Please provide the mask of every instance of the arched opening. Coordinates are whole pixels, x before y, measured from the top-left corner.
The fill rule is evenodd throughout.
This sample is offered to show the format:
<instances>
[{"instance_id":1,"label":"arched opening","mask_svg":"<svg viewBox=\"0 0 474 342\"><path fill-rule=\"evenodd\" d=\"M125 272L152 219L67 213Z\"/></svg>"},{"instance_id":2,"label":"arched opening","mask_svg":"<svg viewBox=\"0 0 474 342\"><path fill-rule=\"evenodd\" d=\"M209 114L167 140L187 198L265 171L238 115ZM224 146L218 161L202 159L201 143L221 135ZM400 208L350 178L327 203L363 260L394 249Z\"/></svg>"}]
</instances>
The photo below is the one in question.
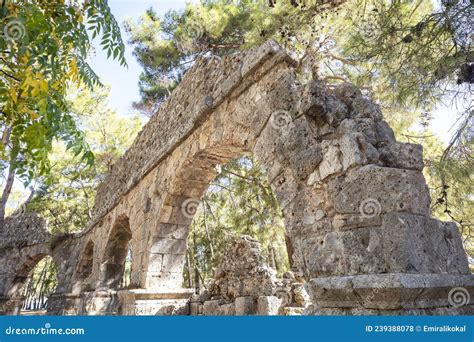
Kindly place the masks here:
<instances>
[{"instance_id":1,"label":"arched opening","mask_svg":"<svg viewBox=\"0 0 474 342\"><path fill-rule=\"evenodd\" d=\"M28 258L26 262L19 269L13 281L12 286L9 292L12 299L15 304L15 308L13 314L32 315L38 315L45 314L48 306L48 300L51 294L55 291L58 282L57 277L57 268L52 258L48 255L40 254Z\"/></svg>"},{"instance_id":2,"label":"arched opening","mask_svg":"<svg viewBox=\"0 0 474 342\"><path fill-rule=\"evenodd\" d=\"M183 271L184 287L194 288L198 294L206 289L214 279L217 269L223 261L224 255L231 244L245 235L253 238L260 243L260 253L266 263L280 277L290 269L288 253L286 246L285 229L281 210L277 200L268 182L266 173L262 167L252 155L246 155L217 167L218 176L211 181L207 190L203 195L189 230L187 254Z\"/></svg>"},{"instance_id":3,"label":"arched opening","mask_svg":"<svg viewBox=\"0 0 474 342\"><path fill-rule=\"evenodd\" d=\"M116 221L110 233L101 265L101 272L100 287L111 289L118 289L123 285L126 266L127 256L129 255L131 261L130 242L132 235L128 217L124 216L120 216Z\"/></svg>"}]
</instances>

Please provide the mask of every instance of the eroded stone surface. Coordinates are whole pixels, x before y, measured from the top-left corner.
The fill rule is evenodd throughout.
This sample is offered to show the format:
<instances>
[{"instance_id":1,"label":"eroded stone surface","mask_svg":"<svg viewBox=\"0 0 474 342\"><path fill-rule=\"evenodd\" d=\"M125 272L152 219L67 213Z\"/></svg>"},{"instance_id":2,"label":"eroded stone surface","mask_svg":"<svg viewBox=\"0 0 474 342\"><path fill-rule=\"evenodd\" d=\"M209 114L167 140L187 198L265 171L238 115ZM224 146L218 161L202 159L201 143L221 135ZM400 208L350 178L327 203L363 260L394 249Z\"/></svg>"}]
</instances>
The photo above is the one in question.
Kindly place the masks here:
<instances>
[{"instance_id":1,"label":"eroded stone surface","mask_svg":"<svg viewBox=\"0 0 474 342\"><path fill-rule=\"evenodd\" d=\"M191 299L192 314L215 315L281 315L286 313L285 308L294 307L305 308L308 303L309 299L303 284L297 281L292 273L288 272L280 279L276 277L276 271L268 266L262 254L260 243L250 236L243 236L227 247L226 252L217 270L213 281L208 285L208 289L202 294Z\"/></svg>"},{"instance_id":2,"label":"eroded stone surface","mask_svg":"<svg viewBox=\"0 0 474 342\"><path fill-rule=\"evenodd\" d=\"M216 312L220 314L275 312L275 296L281 301L279 313L297 313L305 310L305 287L301 284L328 277L344 282L344 277L375 276L385 274L459 276L458 286L471 286L466 257L457 227L430 218L429 193L422 173L423 163L421 146L396 142L393 132L384 120L379 107L349 83L330 88L318 79L302 85L296 79L293 60L275 43L269 42L260 47L222 59L200 58L156 114L149 121L125 155L113 166L110 173L98 189L91 222L80 234L50 238L39 221L28 228L29 218L10 220L0 232L0 296L4 302L16 303L15 294L34 264L46 255L52 255L58 269L58 287L52 299L50 312L63 314L110 313L117 314L129 312L155 314L161 301L178 299L140 299L120 291L118 279L123 271L122 263L129 247L132 255L130 290L141 289L157 293L180 293L188 230L200 198L217 174L216 167L244 154L253 153L267 171L269 182L284 214L287 240L293 274L279 281L265 272L230 277L221 273L218 278L221 298L188 305L192 315ZM345 309L335 306L316 307L318 288L309 288L315 307L310 313L335 313ZM366 307L348 298L356 307L347 308L349 313L387 313L387 309ZM439 299L441 284L426 282L425 296ZM404 285L388 286L383 292L388 302L397 297ZM164 314L177 314L177 303L166 302L157 310ZM456 312L442 301L435 301L439 307L430 309L432 313ZM224 266L232 270L247 270L245 262L235 260L236 264ZM409 313L426 312L421 304L417 307L395 309ZM327 288L327 296L338 294L337 288ZM3 305L2 312L11 312L11 306ZM251 254L241 255L235 251L237 256L247 259ZM254 285L260 281L261 288L257 292ZM468 306L458 312L468 312L472 307Z\"/></svg>"}]
</instances>

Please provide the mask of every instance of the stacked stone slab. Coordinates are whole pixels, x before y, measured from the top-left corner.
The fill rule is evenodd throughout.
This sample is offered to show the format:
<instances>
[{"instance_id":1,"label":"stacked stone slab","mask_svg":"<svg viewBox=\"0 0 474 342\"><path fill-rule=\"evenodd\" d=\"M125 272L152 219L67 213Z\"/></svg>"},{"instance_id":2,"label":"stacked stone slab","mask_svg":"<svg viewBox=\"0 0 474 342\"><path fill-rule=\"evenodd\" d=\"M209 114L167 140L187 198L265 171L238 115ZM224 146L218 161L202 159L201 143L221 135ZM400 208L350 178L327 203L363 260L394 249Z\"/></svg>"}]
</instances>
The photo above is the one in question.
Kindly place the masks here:
<instances>
[{"instance_id":1,"label":"stacked stone slab","mask_svg":"<svg viewBox=\"0 0 474 342\"><path fill-rule=\"evenodd\" d=\"M217 174L216 166L252 152L266 169L269 181L284 214L288 246L295 278L305 280L312 302L311 314L456 314L472 312L472 302L467 300L462 307L452 300L454 289L473 299L473 277L470 273L459 233L455 225L430 218L429 193L422 173L423 163L421 146L397 142L392 131L383 118L380 108L351 85L329 86L318 80L300 85L295 73L296 63L273 41L244 53L223 58L200 58L186 74L181 84L145 126L131 147L114 166L98 190L90 224L79 234L57 240L53 247L34 255L52 254L59 269L59 284L49 312L66 314L87 313L120 314L123 300L128 313L154 313L153 309L139 309L147 299L155 301L174 293L175 299L182 299L182 272L187 246L188 230L200 198ZM15 276L21 270L6 251L12 247L8 242L0 251L5 265L1 270L1 295L10 300ZM124 252L130 245L132 255L132 276L130 288L137 294L124 293L121 297L118 283ZM131 309L135 300L138 310Z\"/></svg>"},{"instance_id":2,"label":"stacked stone slab","mask_svg":"<svg viewBox=\"0 0 474 342\"><path fill-rule=\"evenodd\" d=\"M396 142L392 131L383 119L379 107L361 94L355 87L346 84L330 90L318 81L305 87L310 96L304 96L298 107L300 113L304 113L304 121L294 120L287 131L304 132L311 130L318 143L308 142L308 149L315 149L321 157L318 167L305 169L295 164L294 169L299 170L300 180L305 182L291 206L288 226L295 227L295 250L302 256L295 260L310 282L314 314L426 314L471 312L470 301L461 308L454 308L449 302L451 289L462 287L466 293L472 293L473 278L470 274L460 235L454 223L446 223L430 218L430 203L429 192L422 173L423 162L421 145ZM286 152L288 156L298 154L302 143L298 143L297 151Z\"/></svg>"}]
</instances>

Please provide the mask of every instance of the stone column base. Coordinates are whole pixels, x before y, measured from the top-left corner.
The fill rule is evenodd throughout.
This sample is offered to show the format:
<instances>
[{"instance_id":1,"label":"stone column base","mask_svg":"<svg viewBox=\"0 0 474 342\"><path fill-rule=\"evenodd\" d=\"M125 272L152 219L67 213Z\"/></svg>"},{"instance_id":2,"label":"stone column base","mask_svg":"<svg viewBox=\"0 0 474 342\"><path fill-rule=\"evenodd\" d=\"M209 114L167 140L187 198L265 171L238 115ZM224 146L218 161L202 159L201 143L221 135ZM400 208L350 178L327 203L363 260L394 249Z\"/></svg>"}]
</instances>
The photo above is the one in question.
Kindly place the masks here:
<instances>
[{"instance_id":1,"label":"stone column base","mask_svg":"<svg viewBox=\"0 0 474 342\"><path fill-rule=\"evenodd\" d=\"M313 305L306 314L321 315L452 315L474 314L474 275L432 274L413 274L390 273L382 274L313 278L309 284Z\"/></svg>"},{"instance_id":2,"label":"stone column base","mask_svg":"<svg viewBox=\"0 0 474 342\"><path fill-rule=\"evenodd\" d=\"M188 302L190 297L194 294L194 289L167 290L145 289L135 289L131 290L122 290L117 293L120 304L120 310L119 314L124 315L189 315L189 306Z\"/></svg>"}]
</instances>

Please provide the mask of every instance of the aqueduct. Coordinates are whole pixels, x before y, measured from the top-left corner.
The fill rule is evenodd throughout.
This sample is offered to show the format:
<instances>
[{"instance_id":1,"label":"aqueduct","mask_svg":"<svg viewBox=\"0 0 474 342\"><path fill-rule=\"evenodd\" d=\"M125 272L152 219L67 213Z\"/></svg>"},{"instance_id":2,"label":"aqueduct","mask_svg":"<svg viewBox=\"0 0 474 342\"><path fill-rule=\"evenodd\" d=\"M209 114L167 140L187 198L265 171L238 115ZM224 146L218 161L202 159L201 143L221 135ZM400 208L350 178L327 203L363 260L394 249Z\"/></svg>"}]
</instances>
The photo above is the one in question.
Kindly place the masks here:
<instances>
[{"instance_id":1,"label":"aqueduct","mask_svg":"<svg viewBox=\"0 0 474 342\"><path fill-rule=\"evenodd\" d=\"M303 279L311 301L307 314L473 314L472 301L461 307L453 306L448 299L449 292L456 287L462 288L474 299L474 278L470 273L460 235L455 225L430 218L429 193L422 173L423 163L421 146L397 142L391 129L383 119L380 109L350 84L330 87L317 80L304 85L299 84L295 75L295 63L275 42L269 42L242 54L221 58L201 58L186 74L181 84L145 126L131 147L113 167L97 193L92 221L81 233L54 237L46 233L44 221L31 214L8 219L2 233L0 249L0 306L4 314L13 313L17 305L16 292L28 272L43 255L52 255L58 269L58 288L49 301L48 311L52 314L160 314L165 306L188 307L192 291L181 288L187 234L198 200L217 173L216 166L247 153L253 153L266 169L269 182L283 210L293 269L297 279ZM263 298L252 298L247 294L229 301L203 304L209 314L229 313L238 314L266 313L264 306L267 293ZM131 284L126 290L118 288L129 243L133 254ZM177 312L200 314L203 309L195 306L190 310ZM254 311L251 302L259 306Z\"/></svg>"}]
</instances>

